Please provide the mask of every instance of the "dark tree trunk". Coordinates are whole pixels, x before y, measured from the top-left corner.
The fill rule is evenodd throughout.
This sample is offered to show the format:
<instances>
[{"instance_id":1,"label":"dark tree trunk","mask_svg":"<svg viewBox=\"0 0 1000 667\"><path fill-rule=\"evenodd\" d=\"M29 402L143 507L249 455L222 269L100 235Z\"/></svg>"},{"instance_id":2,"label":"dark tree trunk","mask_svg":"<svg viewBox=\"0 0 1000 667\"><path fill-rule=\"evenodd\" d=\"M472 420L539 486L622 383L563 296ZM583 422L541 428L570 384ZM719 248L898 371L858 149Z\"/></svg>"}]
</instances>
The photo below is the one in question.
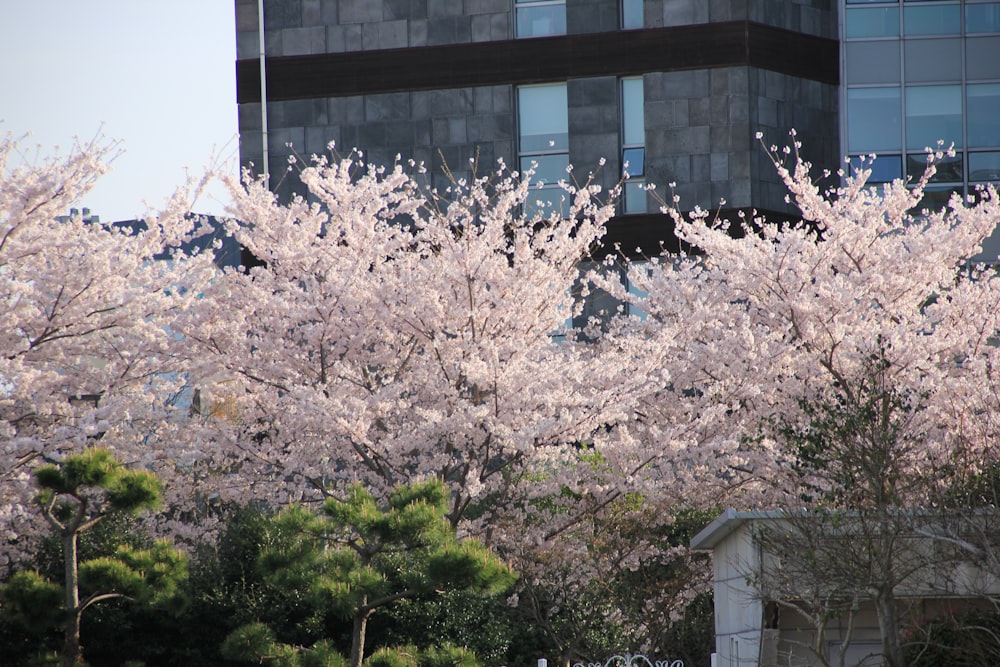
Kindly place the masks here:
<instances>
[{"instance_id":1,"label":"dark tree trunk","mask_svg":"<svg viewBox=\"0 0 1000 667\"><path fill-rule=\"evenodd\" d=\"M366 609L367 598L364 598L363 603L354 614L351 653L351 667L361 667L364 657L366 627L368 619L372 612Z\"/></svg>"},{"instance_id":2,"label":"dark tree trunk","mask_svg":"<svg viewBox=\"0 0 1000 667\"><path fill-rule=\"evenodd\" d=\"M65 588L65 602L67 613L62 660L63 667L74 667L83 663L80 642L80 625L81 613L79 601L79 587L77 567L77 539L76 532L67 532L62 535L62 542L66 583Z\"/></svg>"}]
</instances>

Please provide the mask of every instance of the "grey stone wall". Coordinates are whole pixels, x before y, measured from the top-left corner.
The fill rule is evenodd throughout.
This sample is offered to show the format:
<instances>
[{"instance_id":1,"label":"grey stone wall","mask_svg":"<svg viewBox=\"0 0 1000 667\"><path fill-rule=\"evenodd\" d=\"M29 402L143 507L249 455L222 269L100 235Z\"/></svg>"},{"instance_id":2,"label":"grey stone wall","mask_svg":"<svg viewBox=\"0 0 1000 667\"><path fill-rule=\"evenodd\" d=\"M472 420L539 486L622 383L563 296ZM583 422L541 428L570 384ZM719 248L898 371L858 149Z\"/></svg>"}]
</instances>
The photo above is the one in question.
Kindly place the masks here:
<instances>
[{"instance_id":1,"label":"grey stone wall","mask_svg":"<svg viewBox=\"0 0 1000 667\"><path fill-rule=\"evenodd\" d=\"M511 0L264 0L266 53L270 56L283 56L398 48L507 39L511 37ZM259 54L257 0L236 0L238 58L253 58Z\"/></svg>"},{"instance_id":2,"label":"grey stone wall","mask_svg":"<svg viewBox=\"0 0 1000 667\"><path fill-rule=\"evenodd\" d=\"M836 20L837 0L644 0L644 19L646 27L664 27L736 20L747 20L809 34L837 39L838 32Z\"/></svg>"},{"instance_id":3,"label":"grey stone wall","mask_svg":"<svg viewBox=\"0 0 1000 667\"><path fill-rule=\"evenodd\" d=\"M620 25L620 11L619 0L567 0L566 10L567 28L567 34L577 34L613 31L618 29Z\"/></svg>"},{"instance_id":4,"label":"grey stone wall","mask_svg":"<svg viewBox=\"0 0 1000 667\"><path fill-rule=\"evenodd\" d=\"M748 155L750 141L747 68L720 68L648 74L644 75L647 161L647 181L656 184L660 196L670 199L669 183L674 182L683 208L690 209L696 205L709 209L718 207L720 199L725 199L730 206L750 205L751 189Z\"/></svg>"},{"instance_id":5,"label":"grey stone wall","mask_svg":"<svg viewBox=\"0 0 1000 667\"><path fill-rule=\"evenodd\" d=\"M754 134L762 130L767 143L785 144L791 127L797 130L806 155L819 169L839 167L837 87L748 67L645 74L646 178L665 197L668 183L676 182L683 207L715 208L723 198L728 206L785 209L784 191ZM444 164L459 177L470 175L469 159L478 156L480 174L494 170L497 157L516 166L517 136L513 86L485 86L459 89L392 93L269 103L269 146L272 182L283 197L302 190L294 171L283 176L290 153L307 162L311 154L324 154L331 140L342 155L357 147L372 163L391 164L397 156L426 163L434 186L445 187ZM268 54L272 56L414 46L510 38L512 0L265 0ZM618 82L616 76L568 80L570 159L580 180L606 158L597 178L604 188L613 187L620 177L620 130ZM645 0L646 27L745 19L836 38L835 0ZM569 33L615 30L619 20L618 0L567 0L567 24ZM260 104L243 104L239 107L242 162L262 167ZM239 58L257 56L257 0L236 0Z\"/></svg>"},{"instance_id":6,"label":"grey stone wall","mask_svg":"<svg viewBox=\"0 0 1000 667\"><path fill-rule=\"evenodd\" d=\"M746 3L746 18L751 21L812 35L834 39L838 39L839 33L837 19L838 0L750 0Z\"/></svg>"},{"instance_id":7,"label":"grey stone wall","mask_svg":"<svg viewBox=\"0 0 1000 667\"><path fill-rule=\"evenodd\" d=\"M513 0L265 0L266 53L271 56L299 55L502 40L513 38ZM617 30L620 22L619 0L567 0L567 33L574 34ZM257 0L236 0L238 58L255 58L259 52ZM684 0L699 5L704 0Z\"/></svg>"},{"instance_id":8,"label":"grey stone wall","mask_svg":"<svg viewBox=\"0 0 1000 667\"><path fill-rule=\"evenodd\" d=\"M581 185L590 173L594 172L596 181L606 192L617 184L620 176L620 149L619 90L617 77L599 77L595 78L573 79L567 82L568 119L569 125L569 159L574 168L574 176ZM602 167L598 164L603 157L607 163Z\"/></svg>"},{"instance_id":9,"label":"grey stone wall","mask_svg":"<svg viewBox=\"0 0 1000 667\"><path fill-rule=\"evenodd\" d=\"M717 208L723 199L728 207L754 207L782 211L792 210L784 203L785 189L755 135L760 130L767 145L785 146L791 139L788 134L793 127L803 145L803 156L814 164L817 171L838 168L838 94L837 87L750 67L645 74L645 111L648 181L656 184L661 196L669 197L668 183L675 182L682 208Z\"/></svg>"},{"instance_id":10,"label":"grey stone wall","mask_svg":"<svg viewBox=\"0 0 1000 667\"><path fill-rule=\"evenodd\" d=\"M343 156L355 149L362 150L368 163L391 165L398 155L403 162L413 159L426 165L434 186L443 188L448 184L442 167L446 166L459 178L471 176L470 159L478 159L480 174L495 170L497 159L502 157L508 165L515 165L515 136L512 86L484 86L472 88L391 93L269 103L268 108L269 137L268 146L272 186L282 180L276 191L284 198L304 191L294 172L284 175L290 155L295 155L301 164L308 164L312 155L329 155L327 144L335 142L337 153ZM258 172L262 167L260 104L245 104L240 106L241 122L241 154L244 165L253 162Z\"/></svg>"},{"instance_id":11,"label":"grey stone wall","mask_svg":"<svg viewBox=\"0 0 1000 667\"><path fill-rule=\"evenodd\" d=\"M752 102L749 111L751 135L762 131L765 145L788 146L795 140L801 141L803 158L812 163L815 177L820 178L823 168L835 172L840 167L839 142L839 92L836 86L790 76L755 68L748 68L748 88ZM774 167L758 142L753 140L750 153L750 168L753 175L753 205L779 210L795 211L783 202L787 191L777 176ZM788 133L794 128L797 136L793 139Z\"/></svg>"}]
</instances>

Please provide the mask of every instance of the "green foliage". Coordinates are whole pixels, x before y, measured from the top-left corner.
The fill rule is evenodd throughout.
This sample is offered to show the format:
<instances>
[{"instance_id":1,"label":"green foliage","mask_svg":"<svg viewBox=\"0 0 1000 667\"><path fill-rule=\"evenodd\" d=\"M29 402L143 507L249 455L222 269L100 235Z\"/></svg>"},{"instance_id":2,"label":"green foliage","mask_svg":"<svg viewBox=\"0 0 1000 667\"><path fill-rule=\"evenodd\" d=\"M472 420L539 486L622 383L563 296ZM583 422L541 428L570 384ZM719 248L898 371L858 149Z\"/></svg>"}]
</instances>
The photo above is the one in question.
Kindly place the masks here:
<instances>
[{"instance_id":1,"label":"green foliage","mask_svg":"<svg viewBox=\"0 0 1000 667\"><path fill-rule=\"evenodd\" d=\"M99 590L111 593L116 593L133 598L139 597L143 587L143 578L142 573L134 570L117 558L111 557L103 557L81 563L79 569L80 582L83 589Z\"/></svg>"},{"instance_id":2,"label":"green foliage","mask_svg":"<svg viewBox=\"0 0 1000 667\"><path fill-rule=\"evenodd\" d=\"M169 545L160 545L145 536L137 520L123 514L112 514L80 536L81 563L96 561L84 578L84 592L96 590L99 559L115 560L119 567L163 577L164 590L176 591L159 600L135 586L129 590L135 601L112 600L90 607L81 622L88 662L95 665L122 666L129 659L141 659L148 665L182 664L186 667L217 667L224 664L261 664L258 660L227 660L220 651L221 640L246 625L258 623L270 630L272 638L264 664L310 667L346 667L352 626L317 585L318 573L329 584L334 572L362 571L360 554L342 546L357 534L349 527L338 527L328 514L295 507L279 515L263 507L229 507L220 537L197 548L191 562L169 560ZM411 553L398 544L388 546L375 537L369 546L386 545L366 575L381 573L382 585L413 587L415 594L388 604L368 627L367 642L372 647L417 646L418 667L451 664L466 667L478 658L488 664L532 665L539 655L555 655L551 642L540 633L536 623L508 605L503 594L494 594L492 574L479 580L467 571L448 572L447 562L475 563L476 548L466 552L454 547L438 561L444 579L470 582L468 590L425 584L434 578L413 569L432 562L425 545ZM343 498L360 509L345 514L359 518L371 535L402 536L411 543L422 544L408 536L433 535L438 529L426 520L425 507L444 512L447 497L432 488L415 493L397 493L382 503L355 491ZM50 635L26 643L23 628L0 620L0 639L4 666L25 667L42 646L58 647L58 637ZM653 640L671 655L694 655L693 644L711 645L711 600L706 611L708 640L698 633L698 616L680 619L673 633ZM641 600L660 575L652 576L655 560L644 562L634 578L617 589L625 606ZM58 541L50 538L37 560L43 577L57 583L62 575ZM689 522L696 531L699 517L683 515L654 534L665 543L683 543ZM431 529L402 531L384 518L396 508L406 510L409 501L424 504L419 511L397 513ZM612 622L611 629L593 643L602 648L620 650L626 635ZM641 497L629 497L621 502L622 513L638 511L646 505ZM358 574L351 585L359 586L368 581ZM618 530L610 523L603 526L605 532ZM166 577L177 568L178 578ZM446 536L455 534L447 524ZM107 569L99 577L111 577Z\"/></svg>"},{"instance_id":3,"label":"green foliage","mask_svg":"<svg viewBox=\"0 0 1000 667\"><path fill-rule=\"evenodd\" d=\"M534 576L524 578L518 588L518 612L527 629L518 636L520 643L532 642L538 655L558 656L563 661L584 661L642 647L657 655L679 657L677 641L685 638L687 654L698 656L691 664L707 661L715 637L710 598L706 614L691 613L677 619L677 611L686 607L693 592L707 585L704 575L707 569L706 556L691 554L686 548L692 536L718 515L716 510L660 506L651 499L637 494L626 495L597 511L588 507L586 497L572 505L572 498L563 494L557 501L573 515L585 517L545 547L523 550L517 565ZM532 657L523 653L507 661L525 663ZM571 559L564 555L568 549L575 555ZM590 572L592 576L580 576L580 572Z\"/></svg>"},{"instance_id":4,"label":"green foliage","mask_svg":"<svg viewBox=\"0 0 1000 667\"><path fill-rule=\"evenodd\" d=\"M365 667L420 667L419 656L419 650L414 646L402 646L400 647L383 647L373 652L364 662Z\"/></svg>"},{"instance_id":5,"label":"green foliage","mask_svg":"<svg viewBox=\"0 0 1000 667\"><path fill-rule=\"evenodd\" d=\"M144 605L126 601L108 600L89 608L82 618L82 634L86 639L87 658L93 665L121 665L128 657L141 656L150 664L166 664L155 657L179 648L182 644L172 632L176 619L159 611L149 611ZM60 592L54 604L45 603L32 611L50 611L55 617L48 632L40 624L28 628L0 613L0 645L3 657L0 661L6 667L24 667L42 658L37 655L41 648L54 649L62 644L56 627L63 618L63 581L65 573L60 538L51 533L41 539L39 549L31 560L39 576ZM116 513L107 516L93 527L79 535L79 561L83 563L113 554L123 544L137 549L149 548L152 543L140 520L126 514ZM86 595L94 590L85 587L82 592ZM53 664L58 664L60 659L56 656Z\"/></svg>"},{"instance_id":6,"label":"green foliage","mask_svg":"<svg viewBox=\"0 0 1000 667\"><path fill-rule=\"evenodd\" d=\"M61 658L59 654L55 652L44 652L34 656L26 663L27 667L58 667L61 663Z\"/></svg>"},{"instance_id":7,"label":"green foliage","mask_svg":"<svg viewBox=\"0 0 1000 667\"><path fill-rule=\"evenodd\" d=\"M467 649L449 644L442 644L421 650L412 645L405 645L394 647L383 647L375 651L364 663L364 667L479 667L480 663L472 652Z\"/></svg>"},{"instance_id":8,"label":"green foliage","mask_svg":"<svg viewBox=\"0 0 1000 667\"><path fill-rule=\"evenodd\" d=\"M363 655L364 628L374 611L403 599L454 588L490 596L506 589L516 580L512 570L480 543L472 540L458 540L447 516L449 493L439 480L397 488L381 508L373 495L357 484L350 488L343 499L328 499L319 515L296 506L284 510L266 524L265 532L270 538L257 557L257 576L269 587L282 589L300 596L304 604L353 622L352 656Z\"/></svg>"},{"instance_id":9,"label":"green foliage","mask_svg":"<svg viewBox=\"0 0 1000 667\"><path fill-rule=\"evenodd\" d=\"M858 376L842 382L827 393L805 398L800 401L801 418L783 417L777 425L777 436L787 447L803 483L802 501L825 507L849 507L853 508L903 506L906 491L924 481L913 478L913 471L904 471L904 463L919 445L922 434L912 430L913 414L923 408L920 397L891 384L890 366L884 355L877 355L868 361Z\"/></svg>"},{"instance_id":10,"label":"green foliage","mask_svg":"<svg viewBox=\"0 0 1000 667\"><path fill-rule=\"evenodd\" d=\"M60 465L66 489L76 489L80 487L88 487L101 488L112 484L120 473L122 466L107 449L96 447L85 450L82 454L69 457Z\"/></svg>"},{"instance_id":11,"label":"green foliage","mask_svg":"<svg viewBox=\"0 0 1000 667\"><path fill-rule=\"evenodd\" d=\"M328 640L321 640L313 645L310 649L302 653L302 667L348 667L348 661L341 653L337 651L333 643Z\"/></svg>"},{"instance_id":12,"label":"green foliage","mask_svg":"<svg viewBox=\"0 0 1000 667\"><path fill-rule=\"evenodd\" d=\"M80 638L85 612L95 602L106 602L124 596L147 603L172 604L179 610L179 584L187 575L186 558L165 543L158 543L146 550L138 550L122 544L112 555L105 552L81 561L79 547L80 535L96 527L109 517L134 514L159 504L162 486L152 472L127 470L106 448L94 447L68 457L57 464L43 465L34 471L33 476L40 489L37 499L52 531L52 541L59 544L62 561L57 584L42 585L50 580L37 572L33 586L16 587L27 580L14 578L15 591L22 596L35 595L35 599L23 599L21 603L35 607L63 608L57 624L63 626L64 636L62 661L65 665L74 662L80 653ZM61 604L53 607L51 602L53 585L61 589Z\"/></svg>"},{"instance_id":13,"label":"green foliage","mask_svg":"<svg viewBox=\"0 0 1000 667\"><path fill-rule=\"evenodd\" d=\"M457 541L447 515L447 488L439 482L433 481L401 487L393 492L384 510L380 509L374 497L360 485L352 486L345 500L327 499L321 515L315 515L297 506L279 513L274 525L277 537L261 555L259 564L273 583L286 587L307 588L334 611L347 619L365 605L380 606L379 599L413 595L441 588L460 588L491 594L508 589L515 577L511 569L482 545L472 540Z\"/></svg>"},{"instance_id":14,"label":"green foliage","mask_svg":"<svg viewBox=\"0 0 1000 667\"><path fill-rule=\"evenodd\" d=\"M141 511L154 509L159 506L162 490L162 486L158 479L153 473L146 471L123 471L118 477L113 484L108 486L108 498L111 505L115 510L133 513Z\"/></svg>"},{"instance_id":15,"label":"green foliage","mask_svg":"<svg viewBox=\"0 0 1000 667\"><path fill-rule=\"evenodd\" d=\"M349 642L349 627L333 618L329 610L319 604L307 585L308 581L298 580L294 586L281 586L270 570L261 566L262 554L279 555L285 545L291 545L294 535L278 522L273 511L256 507L232 507L227 509L225 527L217 540L203 545L197 550L188 585L190 606L183 616L178 631L182 636L184 653L177 652L171 664L183 664L187 667L214 667L221 662L219 641L241 626L256 622L266 624L284 644L308 646L325 637L332 638L334 645L343 646Z\"/></svg>"},{"instance_id":16,"label":"green foliage","mask_svg":"<svg viewBox=\"0 0 1000 667\"><path fill-rule=\"evenodd\" d=\"M128 545L118 546L113 555L85 561L80 564L79 573L82 591L119 593L148 604L167 606L176 613L182 612L187 602L181 588L188 575L189 561L187 555L171 546L169 542L157 540L150 549L137 549Z\"/></svg>"},{"instance_id":17,"label":"green foliage","mask_svg":"<svg viewBox=\"0 0 1000 667\"><path fill-rule=\"evenodd\" d=\"M282 667L346 667L347 661L330 642L321 640L308 649L281 643L277 640L276 634L263 623L255 622L246 625L232 632L224 641L220 650L223 657L230 661Z\"/></svg>"},{"instance_id":18,"label":"green foliage","mask_svg":"<svg viewBox=\"0 0 1000 667\"><path fill-rule=\"evenodd\" d=\"M459 588L485 595L495 595L508 590L515 580L513 572L507 564L497 558L488 548L473 540L466 540L453 544L447 545L431 554L427 560L426 573L435 587Z\"/></svg>"},{"instance_id":19,"label":"green foliage","mask_svg":"<svg viewBox=\"0 0 1000 667\"><path fill-rule=\"evenodd\" d=\"M478 667L480 663L472 652L465 648L447 644L430 647L421 652L419 660L421 667Z\"/></svg>"},{"instance_id":20,"label":"green foliage","mask_svg":"<svg viewBox=\"0 0 1000 667\"><path fill-rule=\"evenodd\" d=\"M61 621L64 613L63 598L63 590L61 586L52 583L37 571L23 571L14 574L4 586L0 587L0 613L8 620L35 634L43 632Z\"/></svg>"},{"instance_id":21,"label":"green foliage","mask_svg":"<svg viewBox=\"0 0 1000 667\"><path fill-rule=\"evenodd\" d=\"M262 623L252 623L239 628L231 633L223 642L220 649L223 657L227 660L260 664L272 656L277 640L274 632L266 625Z\"/></svg>"},{"instance_id":22,"label":"green foliage","mask_svg":"<svg viewBox=\"0 0 1000 667\"><path fill-rule=\"evenodd\" d=\"M527 623L520 625L514 615L515 610L507 604L506 596L487 596L464 590L442 590L398 601L393 605L390 613L381 618L378 624L369 628L368 639L373 646L393 646L411 644L419 646L432 646L436 644L450 644L467 648L479 659L488 665L514 664L512 651L525 651L525 664L532 664L541 653L539 644L527 640L534 627Z\"/></svg>"},{"instance_id":23,"label":"green foliage","mask_svg":"<svg viewBox=\"0 0 1000 667\"><path fill-rule=\"evenodd\" d=\"M993 667L1000 662L1000 614L994 609L971 609L924 619L909 628L903 638L906 664L912 667Z\"/></svg>"},{"instance_id":24,"label":"green foliage","mask_svg":"<svg viewBox=\"0 0 1000 667\"><path fill-rule=\"evenodd\" d=\"M157 540L150 549L136 549L127 545L120 546L115 553L116 557L134 571L141 574L144 586L141 596L141 600L157 605L168 605L176 613L183 611L185 602L182 587L189 575L189 557L183 552L175 548L167 540Z\"/></svg>"},{"instance_id":25,"label":"green foliage","mask_svg":"<svg viewBox=\"0 0 1000 667\"><path fill-rule=\"evenodd\" d=\"M710 591L699 595L687 605L680 617L667 624L655 637L656 654L682 660L685 665L711 665L711 655L715 648L714 615L714 596Z\"/></svg>"},{"instance_id":26,"label":"green foliage","mask_svg":"<svg viewBox=\"0 0 1000 667\"><path fill-rule=\"evenodd\" d=\"M66 493L74 488L67 485L62 471L56 465L45 465L35 469L33 474L36 482L41 488L55 493Z\"/></svg>"},{"instance_id":27,"label":"green foliage","mask_svg":"<svg viewBox=\"0 0 1000 667\"><path fill-rule=\"evenodd\" d=\"M39 495L39 501L44 507L62 495L78 496L83 489L104 490L109 507L108 511L134 513L158 507L163 487L154 474L147 471L131 471L120 464L106 448L92 447L79 454L68 457L57 465L47 465L37 468L33 473L36 482L42 491Z\"/></svg>"}]
</instances>

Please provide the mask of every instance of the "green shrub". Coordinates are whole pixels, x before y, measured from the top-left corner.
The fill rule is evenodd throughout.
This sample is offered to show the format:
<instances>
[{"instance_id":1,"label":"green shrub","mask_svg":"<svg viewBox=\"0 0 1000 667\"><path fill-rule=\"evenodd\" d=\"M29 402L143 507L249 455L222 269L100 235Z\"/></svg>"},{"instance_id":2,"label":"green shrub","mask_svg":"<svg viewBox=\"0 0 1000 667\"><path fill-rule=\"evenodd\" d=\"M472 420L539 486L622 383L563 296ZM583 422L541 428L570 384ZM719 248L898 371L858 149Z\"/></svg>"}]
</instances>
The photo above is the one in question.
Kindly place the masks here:
<instances>
[{"instance_id":1,"label":"green shrub","mask_svg":"<svg viewBox=\"0 0 1000 667\"><path fill-rule=\"evenodd\" d=\"M429 648L420 653L419 659L420 667L479 667L480 663L473 652L465 648L447 644Z\"/></svg>"},{"instance_id":2,"label":"green shrub","mask_svg":"<svg viewBox=\"0 0 1000 667\"><path fill-rule=\"evenodd\" d=\"M373 652L364 662L365 667L420 667L419 657L421 652L414 646L402 646L400 647L383 647Z\"/></svg>"}]
</instances>

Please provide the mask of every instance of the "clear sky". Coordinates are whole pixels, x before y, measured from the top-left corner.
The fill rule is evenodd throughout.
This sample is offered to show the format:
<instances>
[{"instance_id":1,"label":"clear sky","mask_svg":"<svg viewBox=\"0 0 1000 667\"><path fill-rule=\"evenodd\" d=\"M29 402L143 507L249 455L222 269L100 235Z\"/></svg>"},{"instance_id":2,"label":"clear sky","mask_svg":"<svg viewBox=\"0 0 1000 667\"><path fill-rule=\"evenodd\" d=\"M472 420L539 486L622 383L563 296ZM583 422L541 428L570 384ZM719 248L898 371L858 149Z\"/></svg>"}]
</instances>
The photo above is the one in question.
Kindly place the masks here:
<instances>
[{"instance_id":1,"label":"clear sky","mask_svg":"<svg viewBox=\"0 0 1000 667\"><path fill-rule=\"evenodd\" d=\"M125 152L112 162L112 170L78 206L88 207L105 222L139 217L149 208L157 209L189 173L199 177L213 160L235 174L238 152L235 92L235 24L233 0L0 0L0 134L32 135L22 143L31 152L39 145L45 155L72 145L74 136L86 142L99 134L120 142ZM227 198L218 186L193 207L197 213L220 213Z\"/></svg>"}]
</instances>

